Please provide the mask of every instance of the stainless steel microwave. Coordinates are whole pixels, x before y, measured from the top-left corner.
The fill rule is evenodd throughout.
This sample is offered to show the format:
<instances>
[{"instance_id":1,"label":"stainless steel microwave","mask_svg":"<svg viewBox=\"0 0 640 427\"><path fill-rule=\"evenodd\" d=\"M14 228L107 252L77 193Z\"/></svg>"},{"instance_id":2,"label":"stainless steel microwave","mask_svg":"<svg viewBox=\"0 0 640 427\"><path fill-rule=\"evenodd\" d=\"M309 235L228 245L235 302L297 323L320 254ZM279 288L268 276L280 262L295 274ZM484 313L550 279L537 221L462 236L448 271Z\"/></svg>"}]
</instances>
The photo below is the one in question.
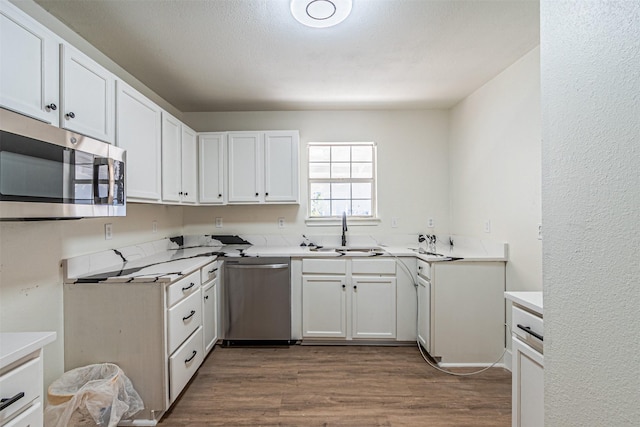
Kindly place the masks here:
<instances>
[{"instance_id":1,"label":"stainless steel microwave","mask_svg":"<svg viewBox=\"0 0 640 427\"><path fill-rule=\"evenodd\" d=\"M125 178L125 151L115 146L38 121L4 109L0 109L0 220L58 219L67 218L126 216Z\"/></svg>"}]
</instances>

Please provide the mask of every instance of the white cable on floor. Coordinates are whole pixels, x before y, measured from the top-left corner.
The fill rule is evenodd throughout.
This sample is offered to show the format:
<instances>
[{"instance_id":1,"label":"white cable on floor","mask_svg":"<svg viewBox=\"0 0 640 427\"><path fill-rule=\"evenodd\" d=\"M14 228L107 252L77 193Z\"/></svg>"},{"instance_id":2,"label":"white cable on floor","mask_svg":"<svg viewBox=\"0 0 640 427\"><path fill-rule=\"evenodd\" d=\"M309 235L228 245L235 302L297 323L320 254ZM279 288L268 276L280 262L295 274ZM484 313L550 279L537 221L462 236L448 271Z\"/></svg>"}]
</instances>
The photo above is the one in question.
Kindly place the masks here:
<instances>
[{"instance_id":1,"label":"white cable on floor","mask_svg":"<svg viewBox=\"0 0 640 427\"><path fill-rule=\"evenodd\" d=\"M438 366L429 360L425 355L419 340L416 340L418 349L422 357L427 364L441 372L454 376L461 376L461 377L479 374L493 367L501 361L506 353L507 349L506 347L498 359L490 365L477 371L466 373L458 373L446 370ZM418 310L420 309L417 296L418 285L412 273L406 264L396 255L388 251L383 246L379 245L385 253L393 257L411 279L413 283L416 294L416 332L418 329ZM506 323L504 324L509 330L509 335L511 335L510 327Z\"/></svg>"}]
</instances>

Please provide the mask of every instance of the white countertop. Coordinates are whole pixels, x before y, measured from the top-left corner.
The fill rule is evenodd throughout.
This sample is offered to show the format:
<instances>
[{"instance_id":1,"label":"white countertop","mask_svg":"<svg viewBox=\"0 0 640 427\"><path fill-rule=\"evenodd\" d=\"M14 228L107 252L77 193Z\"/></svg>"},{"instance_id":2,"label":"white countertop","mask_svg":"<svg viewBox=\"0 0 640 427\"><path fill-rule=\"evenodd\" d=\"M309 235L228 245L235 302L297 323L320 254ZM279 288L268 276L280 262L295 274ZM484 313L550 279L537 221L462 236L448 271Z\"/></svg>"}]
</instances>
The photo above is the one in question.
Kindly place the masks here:
<instances>
[{"instance_id":1,"label":"white countertop","mask_svg":"<svg viewBox=\"0 0 640 427\"><path fill-rule=\"evenodd\" d=\"M22 332L8 333L0 333L0 369L5 367L26 356L52 342L56 340L56 332Z\"/></svg>"},{"instance_id":2,"label":"white countertop","mask_svg":"<svg viewBox=\"0 0 640 427\"><path fill-rule=\"evenodd\" d=\"M522 291L520 292L505 292L505 298L513 302L514 303L524 307L537 313L541 316L543 316L543 293L540 291Z\"/></svg>"},{"instance_id":3,"label":"white countertop","mask_svg":"<svg viewBox=\"0 0 640 427\"><path fill-rule=\"evenodd\" d=\"M105 251L64 260L64 283L116 283L155 282L166 283L171 282L198 269L222 255L232 257L236 256L257 257L290 257L295 258L318 257L328 258L345 257L416 257L427 262L468 261L506 261L506 251L487 251L482 248L467 250L441 251L442 256L417 252L417 249L399 245L390 246L378 245L371 246L379 249L372 252L357 252L315 251L306 246L290 245L223 245L207 236L189 237L189 242L185 241L185 248L170 238L129 247Z\"/></svg>"}]
</instances>

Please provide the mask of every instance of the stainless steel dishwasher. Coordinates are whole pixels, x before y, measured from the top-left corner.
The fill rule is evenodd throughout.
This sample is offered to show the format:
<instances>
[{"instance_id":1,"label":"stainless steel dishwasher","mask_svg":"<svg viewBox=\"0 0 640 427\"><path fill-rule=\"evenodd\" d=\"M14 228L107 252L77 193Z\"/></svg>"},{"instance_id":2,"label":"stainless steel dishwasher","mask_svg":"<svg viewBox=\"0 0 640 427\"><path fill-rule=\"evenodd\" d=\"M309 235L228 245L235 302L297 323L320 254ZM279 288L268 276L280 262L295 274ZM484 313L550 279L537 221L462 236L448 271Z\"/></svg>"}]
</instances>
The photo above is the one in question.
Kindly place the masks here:
<instances>
[{"instance_id":1,"label":"stainless steel dishwasher","mask_svg":"<svg viewBox=\"0 0 640 427\"><path fill-rule=\"evenodd\" d=\"M240 257L225 259L225 271L223 283L223 311L224 345L259 345L290 344L291 337L290 258L281 257Z\"/></svg>"}]
</instances>

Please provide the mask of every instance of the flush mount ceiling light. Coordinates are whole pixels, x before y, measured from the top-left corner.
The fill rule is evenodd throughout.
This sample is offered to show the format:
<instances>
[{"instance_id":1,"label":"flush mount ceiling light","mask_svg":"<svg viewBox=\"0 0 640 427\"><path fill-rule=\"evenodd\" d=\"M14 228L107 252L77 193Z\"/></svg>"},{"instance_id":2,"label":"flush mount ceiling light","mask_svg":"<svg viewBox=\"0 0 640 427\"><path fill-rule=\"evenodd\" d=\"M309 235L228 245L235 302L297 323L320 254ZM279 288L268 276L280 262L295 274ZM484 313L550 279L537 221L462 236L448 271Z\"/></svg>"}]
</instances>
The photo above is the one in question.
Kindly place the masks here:
<instances>
[{"instance_id":1,"label":"flush mount ceiling light","mask_svg":"<svg viewBox=\"0 0 640 427\"><path fill-rule=\"evenodd\" d=\"M352 0L291 0L291 12L295 19L306 26L317 28L323 28L336 25L344 20L350 14L352 7Z\"/></svg>"}]
</instances>

